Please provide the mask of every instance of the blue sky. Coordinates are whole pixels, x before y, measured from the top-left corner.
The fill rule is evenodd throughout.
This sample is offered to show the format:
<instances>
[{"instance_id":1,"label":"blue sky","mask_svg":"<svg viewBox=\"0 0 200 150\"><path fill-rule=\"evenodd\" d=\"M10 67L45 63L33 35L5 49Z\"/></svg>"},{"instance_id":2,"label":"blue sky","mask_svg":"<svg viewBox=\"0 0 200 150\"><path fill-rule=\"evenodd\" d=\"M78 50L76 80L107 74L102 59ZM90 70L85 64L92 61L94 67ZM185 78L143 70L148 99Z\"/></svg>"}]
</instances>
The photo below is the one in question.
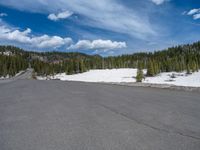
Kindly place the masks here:
<instances>
[{"instance_id":1,"label":"blue sky","mask_svg":"<svg viewBox=\"0 0 200 150\"><path fill-rule=\"evenodd\" d=\"M0 45L14 45L28 50L43 51L50 51L55 50L68 52L71 51L77 51L92 54L100 54L105 56L112 55L117 55L145 51L161 50L168 47L180 44L191 43L200 40L200 0L59 0L55 1L47 0L34 0L30 1L24 0L0 0Z\"/></svg>"}]
</instances>

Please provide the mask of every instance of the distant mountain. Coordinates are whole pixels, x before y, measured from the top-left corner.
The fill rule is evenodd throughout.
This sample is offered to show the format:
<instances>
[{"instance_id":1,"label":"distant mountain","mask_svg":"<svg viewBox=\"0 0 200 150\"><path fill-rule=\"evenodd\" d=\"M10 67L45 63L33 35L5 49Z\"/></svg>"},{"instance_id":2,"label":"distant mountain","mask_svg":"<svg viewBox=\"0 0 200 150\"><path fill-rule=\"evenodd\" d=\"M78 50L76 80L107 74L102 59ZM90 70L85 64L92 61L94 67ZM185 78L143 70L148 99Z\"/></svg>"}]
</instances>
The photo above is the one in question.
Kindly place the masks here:
<instances>
[{"instance_id":1,"label":"distant mountain","mask_svg":"<svg viewBox=\"0 0 200 150\"><path fill-rule=\"evenodd\" d=\"M0 52L10 52L14 54L19 54L24 55L28 57L32 57L37 58L37 57L39 58L43 57L43 59L49 62L57 60L61 60L75 58L83 58L96 57L96 55L93 56L82 53L76 52L59 52L55 51L51 52L40 52L30 51L26 51L17 47L13 46L0 46ZM98 55L98 57L102 57L100 56Z\"/></svg>"}]
</instances>

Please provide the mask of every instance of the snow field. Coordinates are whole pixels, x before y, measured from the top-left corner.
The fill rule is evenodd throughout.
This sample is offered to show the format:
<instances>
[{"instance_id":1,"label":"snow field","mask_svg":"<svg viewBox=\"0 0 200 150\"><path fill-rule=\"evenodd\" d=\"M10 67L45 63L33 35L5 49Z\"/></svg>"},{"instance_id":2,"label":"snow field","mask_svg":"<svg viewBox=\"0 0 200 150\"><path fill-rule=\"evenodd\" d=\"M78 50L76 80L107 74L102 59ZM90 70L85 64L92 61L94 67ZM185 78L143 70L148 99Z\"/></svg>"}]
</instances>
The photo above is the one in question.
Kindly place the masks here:
<instances>
[{"instance_id":1,"label":"snow field","mask_svg":"<svg viewBox=\"0 0 200 150\"><path fill-rule=\"evenodd\" d=\"M124 82L128 83L132 83L137 82L135 78L137 73L137 69L128 68L126 69L115 69L95 70L91 70L87 72L73 75L67 75L64 73L55 75L54 77L48 77L51 79L58 79L64 81L73 81L92 82L99 82L116 83L120 83ZM162 73L154 77L146 77L143 81L143 83L160 84L167 84L179 86L198 87L200 87L200 71L192 74L188 75L184 72L179 73L175 72ZM38 77L39 80L44 80L47 78L42 77ZM144 70L144 73L146 73L146 70Z\"/></svg>"}]
</instances>

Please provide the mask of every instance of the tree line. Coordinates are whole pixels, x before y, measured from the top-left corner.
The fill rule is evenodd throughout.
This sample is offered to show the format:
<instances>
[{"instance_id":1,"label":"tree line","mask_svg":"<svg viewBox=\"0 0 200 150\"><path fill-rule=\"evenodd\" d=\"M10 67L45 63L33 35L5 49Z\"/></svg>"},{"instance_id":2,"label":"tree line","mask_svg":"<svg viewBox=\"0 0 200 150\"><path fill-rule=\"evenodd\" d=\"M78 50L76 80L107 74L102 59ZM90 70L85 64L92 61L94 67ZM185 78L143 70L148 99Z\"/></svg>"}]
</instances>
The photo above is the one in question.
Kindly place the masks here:
<instances>
[{"instance_id":1,"label":"tree line","mask_svg":"<svg viewBox=\"0 0 200 150\"><path fill-rule=\"evenodd\" d=\"M0 47L0 52L2 48L3 49L11 49L16 52L23 57L23 60L31 64L37 74L46 76L49 75L53 75L59 73L73 74L80 73L87 71L91 69L102 69L125 68L137 68L141 70L143 69L147 69L147 76L154 76L162 72L166 72L177 71L175 72L187 71L187 73L198 71L200 68L200 42L196 42L196 43L172 47L162 51L149 52L137 53L129 55L114 56L108 57L102 57L98 55L89 55L81 53L75 53L53 52L45 52L41 53L37 52L30 52L24 51L18 48L12 47L13 48L7 47Z\"/></svg>"},{"instance_id":2,"label":"tree line","mask_svg":"<svg viewBox=\"0 0 200 150\"><path fill-rule=\"evenodd\" d=\"M26 69L27 67L28 69L28 62L23 57L19 55L11 56L0 55L0 77L5 77L9 75L9 76L13 76L18 73L18 72Z\"/></svg>"}]
</instances>

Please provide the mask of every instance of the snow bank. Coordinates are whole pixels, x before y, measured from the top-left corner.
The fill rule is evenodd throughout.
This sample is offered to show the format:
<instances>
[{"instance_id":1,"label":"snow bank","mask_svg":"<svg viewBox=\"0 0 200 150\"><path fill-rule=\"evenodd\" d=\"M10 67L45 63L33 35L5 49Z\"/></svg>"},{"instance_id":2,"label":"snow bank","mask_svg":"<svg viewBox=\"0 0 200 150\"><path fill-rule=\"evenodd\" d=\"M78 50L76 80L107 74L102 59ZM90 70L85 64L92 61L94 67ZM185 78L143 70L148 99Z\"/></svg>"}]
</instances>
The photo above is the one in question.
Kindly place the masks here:
<instances>
[{"instance_id":1,"label":"snow bank","mask_svg":"<svg viewBox=\"0 0 200 150\"><path fill-rule=\"evenodd\" d=\"M9 75L8 75L5 77L1 76L0 79L1 80L8 79L9 77Z\"/></svg>"},{"instance_id":2,"label":"snow bank","mask_svg":"<svg viewBox=\"0 0 200 150\"><path fill-rule=\"evenodd\" d=\"M128 83L132 83L137 82L135 78L137 73L137 69L106 69L104 70L91 70L87 72L73 75L67 75L64 73L55 75L54 77L48 77L48 79L59 79L65 81L74 81L93 82L106 82L119 83L123 82ZM148 77L143 80L143 83L158 84L167 84L181 86L196 87L200 87L200 72L196 72L190 75L187 75L186 72L178 73L174 72L171 72L167 73L162 73L154 77ZM37 78L40 80L44 80L47 78L39 77ZM144 70L144 73L146 73L146 70Z\"/></svg>"},{"instance_id":3,"label":"snow bank","mask_svg":"<svg viewBox=\"0 0 200 150\"><path fill-rule=\"evenodd\" d=\"M161 84L167 84L179 86L197 87L200 87L200 71L189 75L186 74L186 72L179 73L173 72L166 73L162 73L154 77L148 77L142 82L144 83Z\"/></svg>"}]
</instances>

